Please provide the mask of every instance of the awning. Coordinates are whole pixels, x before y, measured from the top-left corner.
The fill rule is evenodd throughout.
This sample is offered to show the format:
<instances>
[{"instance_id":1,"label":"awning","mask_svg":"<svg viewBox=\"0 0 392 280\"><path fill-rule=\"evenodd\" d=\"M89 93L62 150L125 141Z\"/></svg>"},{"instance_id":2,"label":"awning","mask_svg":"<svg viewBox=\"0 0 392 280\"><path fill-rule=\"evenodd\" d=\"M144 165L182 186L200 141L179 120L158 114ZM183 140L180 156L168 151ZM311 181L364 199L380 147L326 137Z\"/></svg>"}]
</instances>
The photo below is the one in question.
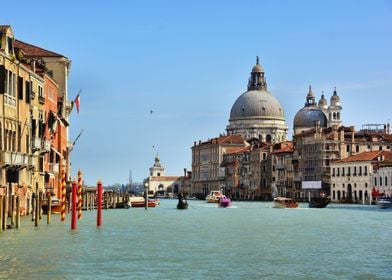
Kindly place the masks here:
<instances>
[{"instance_id":1,"label":"awning","mask_svg":"<svg viewBox=\"0 0 392 280\"><path fill-rule=\"evenodd\" d=\"M63 155L53 147L50 148L53 150L59 157L60 155L60 158L63 158Z\"/></svg>"}]
</instances>

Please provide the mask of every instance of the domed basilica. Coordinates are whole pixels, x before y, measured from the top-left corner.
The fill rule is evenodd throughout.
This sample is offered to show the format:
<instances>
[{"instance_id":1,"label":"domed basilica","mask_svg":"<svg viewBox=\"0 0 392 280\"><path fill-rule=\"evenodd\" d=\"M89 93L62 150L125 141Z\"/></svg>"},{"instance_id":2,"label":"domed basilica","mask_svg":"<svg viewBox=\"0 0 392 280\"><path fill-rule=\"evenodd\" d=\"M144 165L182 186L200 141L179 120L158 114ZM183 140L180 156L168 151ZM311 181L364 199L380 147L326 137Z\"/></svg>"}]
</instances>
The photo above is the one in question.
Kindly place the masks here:
<instances>
[{"instance_id":1,"label":"domed basilica","mask_svg":"<svg viewBox=\"0 0 392 280\"><path fill-rule=\"evenodd\" d=\"M306 102L304 107L298 111L294 118L294 135L298 134L304 131L314 127L316 125L321 128L325 128L333 126L340 126L342 121L341 120L341 114L342 108L340 104L340 98L337 94L336 87L330 99L330 106L327 105L327 101L323 93L317 105L315 100L315 96L312 91L311 86L309 86L309 91L306 97Z\"/></svg>"},{"instance_id":2,"label":"domed basilica","mask_svg":"<svg viewBox=\"0 0 392 280\"><path fill-rule=\"evenodd\" d=\"M257 57L256 64L252 69L251 76L248 82L248 90L240 96L238 98L232 107L230 115L229 124L226 129L228 135L239 134L246 139L255 138L259 138L263 141L273 143L287 140L287 132L288 128L285 120L284 111L279 101L267 89L267 83L264 74L265 73Z\"/></svg>"}]
</instances>

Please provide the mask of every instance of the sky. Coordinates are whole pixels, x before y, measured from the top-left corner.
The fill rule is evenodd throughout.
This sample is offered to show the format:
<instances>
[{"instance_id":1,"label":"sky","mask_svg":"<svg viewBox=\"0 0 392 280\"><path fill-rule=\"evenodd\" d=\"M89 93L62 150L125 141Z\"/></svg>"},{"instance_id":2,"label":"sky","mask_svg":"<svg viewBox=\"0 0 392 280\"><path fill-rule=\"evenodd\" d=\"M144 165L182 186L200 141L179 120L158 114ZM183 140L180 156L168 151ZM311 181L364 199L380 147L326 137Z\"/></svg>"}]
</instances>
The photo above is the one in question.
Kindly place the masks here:
<instances>
[{"instance_id":1,"label":"sky","mask_svg":"<svg viewBox=\"0 0 392 280\"><path fill-rule=\"evenodd\" d=\"M303 107L310 84L318 101L323 91L328 102L335 86L341 100L343 125L360 129L363 124L384 124L391 120L392 82L392 0L364 1L295 1L221 0L109 1L78 0L56 1L42 0L38 2L22 0L11 4L7 13L1 13L1 24L10 24L17 39L61 54L73 61L68 82L68 98L72 100L81 89L80 113L71 112L69 135L71 143L83 129L71 155L71 175L75 178L78 169L82 170L84 182L93 186L100 178L104 185L127 184L131 173L132 182L141 182L146 178L157 154L166 170L166 175L181 176L185 167L191 171L191 151L194 141L207 140L225 132L232 106L237 98L246 91L248 78L258 55L265 72L269 90L283 106L291 140L294 115Z\"/></svg>"}]
</instances>

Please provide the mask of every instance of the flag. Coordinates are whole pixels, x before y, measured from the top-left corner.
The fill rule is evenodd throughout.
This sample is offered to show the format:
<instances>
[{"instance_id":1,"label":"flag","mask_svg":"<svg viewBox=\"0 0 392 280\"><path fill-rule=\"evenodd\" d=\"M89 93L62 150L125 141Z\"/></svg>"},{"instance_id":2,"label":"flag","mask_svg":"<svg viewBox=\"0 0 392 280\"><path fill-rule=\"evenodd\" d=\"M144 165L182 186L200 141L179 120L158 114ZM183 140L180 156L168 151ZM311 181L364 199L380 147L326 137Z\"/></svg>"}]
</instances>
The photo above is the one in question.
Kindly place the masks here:
<instances>
[{"instance_id":1,"label":"flag","mask_svg":"<svg viewBox=\"0 0 392 280\"><path fill-rule=\"evenodd\" d=\"M80 107L80 95L79 92L74 101L74 103L76 107L77 113L79 113Z\"/></svg>"}]
</instances>

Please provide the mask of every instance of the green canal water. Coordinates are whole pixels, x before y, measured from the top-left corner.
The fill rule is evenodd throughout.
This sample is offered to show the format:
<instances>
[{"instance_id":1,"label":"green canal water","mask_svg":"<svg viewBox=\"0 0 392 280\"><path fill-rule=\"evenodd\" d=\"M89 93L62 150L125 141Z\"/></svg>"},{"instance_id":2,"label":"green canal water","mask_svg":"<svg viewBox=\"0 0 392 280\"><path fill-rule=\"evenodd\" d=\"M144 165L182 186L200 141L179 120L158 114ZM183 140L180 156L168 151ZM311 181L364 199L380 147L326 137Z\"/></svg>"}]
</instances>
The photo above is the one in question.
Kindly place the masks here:
<instances>
[{"instance_id":1,"label":"green canal water","mask_svg":"<svg viewBox=\"0 0 392 280\"><path fill-rule=\"evenodd\" d=\"M53 216L51 225L47 225L45 215L37 229L29 216L21 219L21 229L0 232L0 279L392 279L392 210L379 210L374 206L344 205L333 204L324 209L310 209L303 203L299 209L272 209L272 203L262 202L234 202L233 208L220 208L202 201L189 201L190 207L186 210L176 210L176 200L161 200L161 205L146 211L142 208L103 210L103 227L96 228L96 211L83 212L83 219L78 221L77 230L70 231L70 214L62 224L58 215Z\"/></svg>"}]
</instances>

